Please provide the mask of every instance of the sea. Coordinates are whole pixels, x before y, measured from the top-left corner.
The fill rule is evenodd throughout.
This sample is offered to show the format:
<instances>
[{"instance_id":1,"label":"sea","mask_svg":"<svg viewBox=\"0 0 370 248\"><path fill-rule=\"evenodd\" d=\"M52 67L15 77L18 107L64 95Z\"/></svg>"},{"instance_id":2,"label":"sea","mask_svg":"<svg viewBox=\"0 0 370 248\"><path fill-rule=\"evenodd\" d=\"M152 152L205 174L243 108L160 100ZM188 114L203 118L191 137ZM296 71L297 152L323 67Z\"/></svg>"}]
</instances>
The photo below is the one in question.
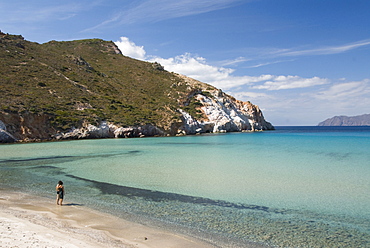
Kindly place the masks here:
<instances>
[{"instance_id":1,"label":"sea","mask_svg":"<svg viewBox=\"0 0 370 248\"><path fill-rule=\"evenodd\" d=\"M219 247L370 247L370 127L278 127L274 131L210 134L175 137L160 137L121 139L101 139L0 145L0 187L20 191L39 196L47 197L54 201L56 184L60 179L64 182L66 193L65 203L72 205L82 205L126 219L196 237Z\"/></svg>"}]
</instances>

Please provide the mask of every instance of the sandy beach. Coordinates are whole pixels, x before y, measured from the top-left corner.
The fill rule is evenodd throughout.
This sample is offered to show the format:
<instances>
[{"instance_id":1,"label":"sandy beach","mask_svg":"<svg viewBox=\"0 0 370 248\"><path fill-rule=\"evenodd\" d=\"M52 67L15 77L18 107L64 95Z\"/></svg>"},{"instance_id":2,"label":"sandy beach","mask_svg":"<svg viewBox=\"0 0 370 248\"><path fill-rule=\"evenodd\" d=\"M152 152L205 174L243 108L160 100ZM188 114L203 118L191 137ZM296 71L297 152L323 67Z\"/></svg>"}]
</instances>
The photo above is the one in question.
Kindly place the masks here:
<instances>
[{"instance_id":1,"label":"sandy beach","mask_svg":"<svg viewBox=\"0 0 370 248\"><path fill-rule=\"evenodd\" d=\"M0 247L71 247L119 247L160 248L168 248L172 247L181 248L190 248L197 247L202 248L215 247L211 245L196 239L139 224L121 219L114 216L96 211L72 202L65 201L62 206L56 205L55 200L50 198L35 197L27 194L2 189L0 192Z\"/></svg>"}]
</instances>

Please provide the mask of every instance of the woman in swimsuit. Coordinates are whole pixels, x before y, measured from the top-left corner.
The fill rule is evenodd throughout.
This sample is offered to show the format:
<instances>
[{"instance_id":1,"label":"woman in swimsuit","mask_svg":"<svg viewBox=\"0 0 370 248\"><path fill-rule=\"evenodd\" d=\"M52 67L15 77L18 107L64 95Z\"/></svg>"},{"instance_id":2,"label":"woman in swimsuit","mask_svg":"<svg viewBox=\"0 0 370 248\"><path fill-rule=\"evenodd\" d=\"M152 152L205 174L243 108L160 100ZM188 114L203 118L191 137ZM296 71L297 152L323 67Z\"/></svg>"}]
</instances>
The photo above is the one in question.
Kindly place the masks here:
<instances>
[{"instance_id":1,"label":"woman in swimsuit","mask_svg":"<svg viewBox=\"0 0 370 248\"><path fill-rule=\"evenodd\" d=\"M64 190L63 182L61 181L59 181L56 187L57 194L57 198L56 201L57 205L62 205L64 194L65 193Z\"/></svg>"}]
</instances>

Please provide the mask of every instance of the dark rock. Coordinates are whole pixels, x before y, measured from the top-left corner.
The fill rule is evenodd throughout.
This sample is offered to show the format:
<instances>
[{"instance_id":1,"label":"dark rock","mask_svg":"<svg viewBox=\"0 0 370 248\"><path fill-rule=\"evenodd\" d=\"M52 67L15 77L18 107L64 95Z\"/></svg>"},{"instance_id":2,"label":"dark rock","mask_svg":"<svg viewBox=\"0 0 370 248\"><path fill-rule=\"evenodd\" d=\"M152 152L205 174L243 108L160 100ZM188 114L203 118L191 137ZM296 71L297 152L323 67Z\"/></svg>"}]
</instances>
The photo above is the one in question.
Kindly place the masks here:
<instances>
[{"instance_id":1,"label":"dark rock","mask_svg":"<svg viewBox=\"0 0 370 248\"><path fill-rule=\"evenodd\" d=\"M164 67L159 63L158 62L154 62L152 65L155 70L164 71Z\"/></svg>"}]
</instances>

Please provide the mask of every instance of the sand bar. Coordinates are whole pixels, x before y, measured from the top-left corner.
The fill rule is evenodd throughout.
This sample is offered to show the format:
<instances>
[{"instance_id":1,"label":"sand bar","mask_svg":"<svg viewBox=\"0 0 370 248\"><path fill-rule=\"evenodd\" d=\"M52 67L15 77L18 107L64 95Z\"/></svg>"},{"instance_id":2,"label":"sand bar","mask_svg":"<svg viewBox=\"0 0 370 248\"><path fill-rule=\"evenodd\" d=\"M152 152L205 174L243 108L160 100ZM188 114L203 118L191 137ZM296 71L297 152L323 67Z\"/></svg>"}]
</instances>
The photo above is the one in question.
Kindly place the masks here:
<instances>
[{"instance_id":1,"label":"sand bar","mask_svg":"<svg viewBox=\"0 0 370 248\"><path fill-rule=\"evenodd\" d=\"M99 212L77 204L66 201L63 206L58 206L53 199L48 198L36 197L26 194L9 190L0 189L0 247L71 247L117 247L160 248L192 248L197 247L201 248L216 247L212 245L197 239L132 222L104 213Z\"/></svg>"}]
</instances>

